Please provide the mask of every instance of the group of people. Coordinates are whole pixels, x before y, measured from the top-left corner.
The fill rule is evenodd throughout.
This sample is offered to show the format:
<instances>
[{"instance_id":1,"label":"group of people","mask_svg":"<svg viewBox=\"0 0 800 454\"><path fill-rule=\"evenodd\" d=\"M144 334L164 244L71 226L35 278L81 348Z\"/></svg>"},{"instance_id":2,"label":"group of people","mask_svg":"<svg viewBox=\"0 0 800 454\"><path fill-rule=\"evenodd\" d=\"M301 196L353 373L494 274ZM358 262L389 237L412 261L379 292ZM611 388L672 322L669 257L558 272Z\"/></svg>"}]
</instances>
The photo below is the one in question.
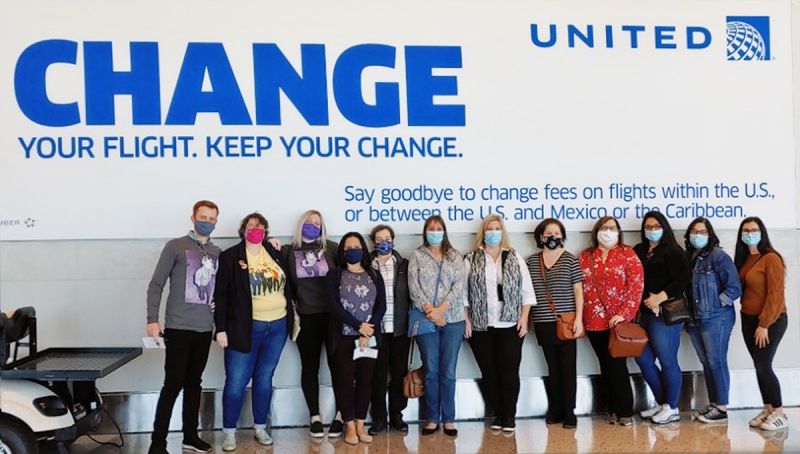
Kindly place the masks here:
<instances>
[{"instance_id":1,"label":"group of people","mask_svg":"<svg viewBox=\"0 0 800 454\"><path fill-rule=\"evenodd\" d=\"M369 235L373 250L359 232L347 232L337 243L329 239L322 214L312 209L301 215L291 242L282 246L269 236L269 221L256 211L243 217L238 232L241 241L223 252L209 240L220 210L212 201L197 201L192 212L193 230L166 243L147 291L148 335L165 338L165 378L157 406L150 453L165 453L170 414L179 393L183 391L183 448L208 453L212 447L197 435L202 378L212 337L224 349L225 375L223 398L224 451L236 450L236 431L247 385L251 381L255 440L264 446L273 444L267 426L273 390L272 379L288 337L296 342L301 359L301 385L310 417L309 436L325 437L319 402L320 357L324 345L336 402L336 414L327 429L327 437L343 437L348 444L370 443L373 436L389 429L408 432L402 413L408 403L403 388L411 345L416 342L424 367L423 421L419 432L425 436L439 431L457 437L455 422L456 365L463 340L467 339L482 375L481 386L492 429L513 432L520 387L519 371L525 334L533 331L548 364L546 423L576 428L576 339L586 335L599 361L609 424L631 425L634 409L627 359L610 355L609 340L616 324L636 322L646 331L649 342L636 360L657 404L640 414L658 425L679 420L678 403L682 377L677 357L682 329L687 331L703 367L710 405L692 415L704 423L726 423L730 381L726 354L735 319L734 300L741 298L742 335L754 363L764 408L749 424L769 431L789 426L782 408L780 384L771 367L775 352L787 327L783 258L772 246L763 222L754 216L741 221L733 260L722 250L709 220L699 217L690 223L681 249L667 219L658 211L647 212L642 221L640 242L632 247L625 243L619 222L613 217L599 218L591 232L591 244L576 257L565 249L566 230L558 219L544 219L532 232L539 251L526 259L512 247L502 217L493 214L483 219L472 250L464 255L450 244L444 219L433 215L424 222L422 244L406 259L394 247L395 232L390 225L377 225ZM685 323L664 317L664 307L681 299L690 315ZM165 324L158 322L162 293L169 280ZM367 429L365 422L369 411L373 422Z\"/></svg>"}]
</instances>

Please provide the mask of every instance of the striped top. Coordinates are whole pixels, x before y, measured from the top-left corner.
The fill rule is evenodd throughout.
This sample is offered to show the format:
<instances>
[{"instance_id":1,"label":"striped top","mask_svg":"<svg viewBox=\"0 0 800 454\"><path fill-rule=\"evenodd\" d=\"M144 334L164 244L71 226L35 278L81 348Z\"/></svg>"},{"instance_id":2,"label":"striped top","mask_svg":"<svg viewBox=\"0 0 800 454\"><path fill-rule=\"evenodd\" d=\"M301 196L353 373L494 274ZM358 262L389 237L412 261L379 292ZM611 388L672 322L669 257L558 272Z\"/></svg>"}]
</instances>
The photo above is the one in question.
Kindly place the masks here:
<instances>
[{"instance_id":1,"label":"striped top","mask_svg":"<svg viewBox=\"0 0 800 454\"><path fill-rule=\"evenodd\" d=\"M583 277L578 259L568 251L564 251L552 267L546 270L547 285L556 308L558 314L576 311L574 288L574 284L581 282ZM548 301L545 285L540 268L540 252L531 256L526 260L533 284L537 300L541 303L530 308L530 320L535 323L548 322L555 322L556 320Z\"/></svg>"}]
</instances>

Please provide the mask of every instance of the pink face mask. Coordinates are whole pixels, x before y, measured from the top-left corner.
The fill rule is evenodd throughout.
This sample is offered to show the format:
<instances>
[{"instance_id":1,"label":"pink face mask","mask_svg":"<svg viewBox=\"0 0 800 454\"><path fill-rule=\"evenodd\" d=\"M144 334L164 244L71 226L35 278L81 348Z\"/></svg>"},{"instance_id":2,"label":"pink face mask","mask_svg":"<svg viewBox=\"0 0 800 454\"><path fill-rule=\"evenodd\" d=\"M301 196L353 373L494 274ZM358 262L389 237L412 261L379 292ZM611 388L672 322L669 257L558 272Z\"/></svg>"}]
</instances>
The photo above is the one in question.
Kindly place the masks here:
<instances>
[{"instance_id":1,"label":"pink face mask","mask_svg":"<svg viewBox=\"0 0 800 454\"><path fill-rule=\"evenodd\" d=\"M263 228L255 228L246 230L246 238L247 242L254 244L261 244L265 238L266 232Z\"/></svg>"}]
</instances>

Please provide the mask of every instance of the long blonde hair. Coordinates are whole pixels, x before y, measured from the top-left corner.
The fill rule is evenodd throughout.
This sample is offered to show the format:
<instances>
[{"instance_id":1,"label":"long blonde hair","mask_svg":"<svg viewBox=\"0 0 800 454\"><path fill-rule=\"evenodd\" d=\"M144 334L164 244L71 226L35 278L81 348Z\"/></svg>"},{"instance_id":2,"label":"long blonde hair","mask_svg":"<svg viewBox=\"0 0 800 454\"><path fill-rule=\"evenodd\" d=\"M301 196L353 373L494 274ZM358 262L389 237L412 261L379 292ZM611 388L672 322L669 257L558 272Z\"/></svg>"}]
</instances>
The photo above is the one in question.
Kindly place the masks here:
<instances>
[{"instance_id":1,"label":"long blonde hair","mask_svg":"<svg viewBox=\"0 0 800 454\"><path fill-rule=\"evenodd\" d=\"M474 249L476 250L481 248L484 244L484 235L489 223L493 221L498 221L502 232L502 239L500 245L499 245L501 249L511 249L510 243L503 219L500 215L494 214L490 214L483 219L479 230L476 235Z\"/></svg>"},{"instance_id":2,"label":"long blonde hair","mask_svg":"<svg viewBox=\"0 0 800 454\"><path fill-rule=\"evenodd\" d=\"M315 215L319 216L320 220L320 226L321 232L319 240L321 245L321 251L324 252L327 244L327 232L323 216L318 210L306 210L300 217L293 236L292 241L293 245L297 248L301 247L303 243L302 228L304 224L310 216Z\"/></svg>"}]
</instances>

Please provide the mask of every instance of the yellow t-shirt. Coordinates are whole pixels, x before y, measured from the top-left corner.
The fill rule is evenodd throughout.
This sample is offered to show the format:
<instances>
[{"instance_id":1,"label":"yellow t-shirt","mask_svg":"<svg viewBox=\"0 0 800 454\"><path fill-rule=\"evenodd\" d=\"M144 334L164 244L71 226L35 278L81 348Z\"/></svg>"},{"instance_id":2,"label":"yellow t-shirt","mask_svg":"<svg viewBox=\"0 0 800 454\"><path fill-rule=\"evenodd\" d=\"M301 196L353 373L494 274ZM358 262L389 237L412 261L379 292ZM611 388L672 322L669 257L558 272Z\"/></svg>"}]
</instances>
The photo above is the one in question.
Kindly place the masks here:
<instances>
[{"instance_id":1,"label":"yellow t-shirt","mask_svg":"<svg viewBox=\"0 0 800 454\"><path fill-rule=\"evenodd\" d=\"M284 288L286 284L286 277L282 269L267 252L263 246L258 255L253 255L247 252L248 269L253 309L253 319L260 321L274 321L286 316L286 300L284 294Z\"/></svg>"}]
</instances>

